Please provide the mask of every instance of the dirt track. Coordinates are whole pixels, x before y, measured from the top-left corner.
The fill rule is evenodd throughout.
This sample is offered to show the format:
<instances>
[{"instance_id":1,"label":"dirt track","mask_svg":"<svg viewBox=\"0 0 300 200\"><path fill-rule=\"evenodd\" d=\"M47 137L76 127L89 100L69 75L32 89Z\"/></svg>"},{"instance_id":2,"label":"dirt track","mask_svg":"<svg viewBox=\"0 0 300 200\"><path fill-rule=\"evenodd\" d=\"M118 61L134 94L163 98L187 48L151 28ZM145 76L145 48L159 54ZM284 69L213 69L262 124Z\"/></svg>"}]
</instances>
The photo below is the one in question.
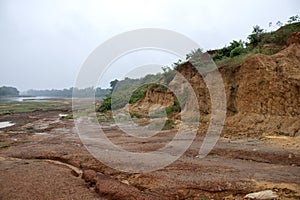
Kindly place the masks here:
<instances>
[{"instance_id":1,"label":"dirt track","mask_svg":"<svg viewBox=\"0 0 300 200\"><path fill-rule=\"evenodd\" d=\"M276 137L246 138L232 139L221 138L211 153L204 160L196 157L203 138L199 136L184 155L180 159L163 169L154 172L143 174L134 174L119 172L104 165L92 157L81 143L74 129L73 120L58 120L59 111L51 111L19 114L1 115L0 121L12 121L18 124L8 128L0 129L0 136L1 145L0 154L0 199L243 199L244 195L250 192L269 189L277 192L281 199L300 199L300 137ZM122 134L118 128L107 125L104 129L107 135L115 143L129 150L136 151L150 151L160 146L166 142L174 135L174 131L165 131L146 143L138 141L127 143L128 136ZM49 160L59 161L61 162L49 162Z\"/></svg>"}]
</instances>

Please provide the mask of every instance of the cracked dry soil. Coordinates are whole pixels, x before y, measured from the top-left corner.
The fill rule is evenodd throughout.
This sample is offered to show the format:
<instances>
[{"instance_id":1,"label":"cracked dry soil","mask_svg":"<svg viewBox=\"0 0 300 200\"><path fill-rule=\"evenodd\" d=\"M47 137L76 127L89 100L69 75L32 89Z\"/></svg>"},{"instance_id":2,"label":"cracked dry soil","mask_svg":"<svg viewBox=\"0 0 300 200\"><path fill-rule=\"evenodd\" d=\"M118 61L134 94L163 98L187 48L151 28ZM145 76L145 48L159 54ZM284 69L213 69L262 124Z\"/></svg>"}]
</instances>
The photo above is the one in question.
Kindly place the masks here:
<instances>
[{"instance_id":1,"label":"cracked dry soil","mask_svg":"<svg viewBox=\"0 0 300 200\"><path fill-rule=\"evenodd\" d=\"M0 121L14 121L16 125L0 130L0 199L134 199L242 199L248 193L268 189L275 191L281 199L300 199L300 137L288 138L271 137L228 139L222 137L209 155L203 159L195 158L204 137L198 136L185 154L175 162L165 168L149 173L141 174L120 172L106 166L92 157L82 144L76 133L72 119L58 120L59 111L36 111L38 112L1 115ZM164 131L145 143L138 140L127 142L128 136L124 134L116 127L103 124L103 128L108 137L115 143L128 150L137 151L150 151L169 141L173 136L175 130Z\"/></svg>"}]
</instances>

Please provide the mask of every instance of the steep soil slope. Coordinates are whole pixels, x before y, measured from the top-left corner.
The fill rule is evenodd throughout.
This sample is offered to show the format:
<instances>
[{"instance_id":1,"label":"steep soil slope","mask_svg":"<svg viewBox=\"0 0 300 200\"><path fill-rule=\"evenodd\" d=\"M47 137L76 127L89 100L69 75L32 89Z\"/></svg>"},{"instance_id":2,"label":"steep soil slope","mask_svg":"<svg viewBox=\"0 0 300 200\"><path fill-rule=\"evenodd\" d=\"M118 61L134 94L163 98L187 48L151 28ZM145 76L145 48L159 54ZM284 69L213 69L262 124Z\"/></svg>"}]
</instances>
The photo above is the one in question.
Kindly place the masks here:
<instances>
[{"instance_id":1,"label":"steep soil slope","mask_svg":"<svg viewBox=\"0 0 300 200\"><path fill-rule=\"evenodd\" d=\"M242 64L235 68L225 67L219 69L222 76L226 92L227 100L227 117L223 134L226 135L236 136L241 135L254 136L274 134L294 136L300 135L300 36L300 32L293 34L288 38L286 48L276 54L272 55L255 54L247 59ZM210 117L210 113L211 105L209 92L203 79L195 70L191 63L187 62L182 64L178 67L178 72L186 78L193 88L197 96L201 117L200 132L204 131ZM148 87L147 93L143 99L132 106L133 110L142 114L152 105L157 104L167 107L171 105L174 100L174 96L170 90L161 91L156 90L152 87ZM178 76L176 75L170 85L177 85L177 90L184 90L187 83L183 83L178 85ZM191 118L193 117L193 112L190 112ZM186 108L182 108L183 113Z\"/></svg>"}]
</instances>

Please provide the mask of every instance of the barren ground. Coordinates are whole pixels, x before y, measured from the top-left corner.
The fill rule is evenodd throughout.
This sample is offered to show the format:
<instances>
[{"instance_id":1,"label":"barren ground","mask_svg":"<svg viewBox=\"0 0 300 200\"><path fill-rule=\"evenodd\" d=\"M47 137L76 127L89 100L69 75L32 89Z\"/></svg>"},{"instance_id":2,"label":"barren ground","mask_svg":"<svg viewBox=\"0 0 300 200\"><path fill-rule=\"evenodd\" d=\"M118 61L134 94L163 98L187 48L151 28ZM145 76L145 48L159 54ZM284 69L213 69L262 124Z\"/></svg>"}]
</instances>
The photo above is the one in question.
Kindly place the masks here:
<instances>
[{"instance_id":1,"label":"barren ground","mask_svg":"<svg viewBox=\"0 0 300 200\"><path fill-rule=\"evenodd\" d=\"M58 115L64 111L60 110L49 110L26 113L4 114L0 115L0 121L11 121L17 124L11 127L0 129L0 199L134 199L242 199L246 193L268 189L278 192L280 199L300 199L300 137L293 137L265 136L258 138L242 138L232 139L221 138L210 154L202 160L196 157L203 138L198 136L189 149L180 159L163 169L145 174L130 174L111 169L92 157L82 144L76 133L72 119L59 119ZM145 143L139 140L127 142L127 137L116 127L107 123L102 125L107 135L116 144L133 151L150 151L160 146L169 140L174 134L175 130L165 131Z\"/></svg>"}]
</instances>

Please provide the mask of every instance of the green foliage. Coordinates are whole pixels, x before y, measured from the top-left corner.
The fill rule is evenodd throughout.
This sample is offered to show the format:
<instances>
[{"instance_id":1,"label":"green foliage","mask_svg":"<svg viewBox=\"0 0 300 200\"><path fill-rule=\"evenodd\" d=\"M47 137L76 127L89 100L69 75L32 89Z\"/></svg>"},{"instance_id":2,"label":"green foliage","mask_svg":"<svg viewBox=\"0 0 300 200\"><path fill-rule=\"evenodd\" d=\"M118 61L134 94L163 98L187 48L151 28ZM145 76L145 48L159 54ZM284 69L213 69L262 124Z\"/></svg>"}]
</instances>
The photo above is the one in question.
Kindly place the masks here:
<instances>
[{"instance_id":1,"label":"green foliage","mask_svg":"<svg viewBox=\"0 0 300 200\"><path fill-rule=\"evenodd\" d=\"M157 82L161 77L161 74L159 73L157 74L149 74L144 77L140 79L139 79L138 83L141 85L145 85L153 82Z\"/></svg>"},{"instance_id":2,"label":"green foliage","mask_svg":"<svg viewBox=\"0 0 300 200\"><path fill-rule=\"evenodd\" d=\"M19 92L16 88L12 87L11 87L4 86L0 87L0 96L18 96L19 94Z\"/></svg>"},{"instance_id":3,"label":"green foliage","mask_svg":"<svg viewBox=\"0 0 300 200\"><path fill-rule=\"evenodd\" d=\"M173 120L171 119L167 119L165 123L163 128L161 129L164 130L168 130L174 128L175 125Z\"/></svg>"},{"instance_id":4,"label":"green foliage","mask_svg":"<svg viewBox=\"0 0 300 200\"><path fill-rule=\"evenodd\" d=\"M245 44L242 40L238 41L234 40L229 44L230 45L216 51L216 52L212 57L217 65L235 67L239 65L248 57L254 54L254 53L273 54L279 51L285 43L287 37L292 33L296 31L300 31L300 22L296 23L291 23L280 28L276 31L268 33L265 33L263 29L257 25L253 27L252 33L248 36L249 42ZM129 92L133 92L129 101L132 104L142 99L145 94L147 89L147 84L149 89L158 92L167 92L167 88L159 83L164 82L167 86L174 78L176 71L185 64L180 60L173 64L174 69L167 67L162 68L164 73L151 74L139 79L134 79L126 78L120 81L116 79L110 83L114 92L113 96L114 102L113 108L118 109L124 107L128 102L124 101L124 96L128 96ZM201 56L203 56L201 49L195 49L186 55L186 59L194 66L200 67L199 69L205 70L205 67L210 65L206 62L202 62ZM104 100L102 105L98 111L102 111L111 110L111 95L108 95ZM176 111L180 111L179 103L166 108L166 111L168 115ZM179 100L184 104L187 95L182 95L184 96ZM294 22L300 18L298 17L289 18ZM273 44L278 45L274 47L271 45L264 45L266 44ZM277 22L276 24L281 26L282 22ZM269 26L273 26L271 22ZM207 62L210 62L209 58Z\"/></svg>"},{"instance_id":5,"label":"green foliage","mask_svg":"<svg viewBox=\"0 0 300 200\"><path fill-rule=\"evenodd\" d=\"M180 112L181 110L180 104L177 98L175 97L173 105L170 106L166 108L166 112L168 116L169 115L175 112Z\"/></svg>"},{"instance_id":6,"label":"green foliage","mask_svg":"<svg viewBox=\"0 0 300 200\"><path fill-rule=\"evenodd\" d=\"M177 70L179 66L183 63L181 59L180 58L177 62L173 63L173 67L176 71Z\"/></svg>"},{"instance_id":7,"label":"green foliage","mask_svg":"<svg viewBox=\"0 0 300 200\"><path fill-rule=\"evenodd\" d=\"M249 45L250 46L251 45L253 46L258 44L261 40L261 36L264 30L261 28L259 28L261 27L257 25L253 27L253 29L252 34L249 35L247 39L249 40L248 46Z\"/></svg>"},{"instance_id":8,"label":"green foliage","mask_svg":"<svg viewBox=\"0 0 300 200\"><path fill-rule=\"evenodd\" d=\"M106 111L111 110L111 99L112 95L110 94L108 95L107 96L103 101L101 105L98 110L98 111L102 112Z\"/></svg>"},{"instance_id":9,"label":"green foliage","mask_svg":"<svg viewBox=\"0 0 300 200\"><path fill-rule=\"evenodd\" d=\"M246 49L240 46L237 46L239 47L235 47L230 53L230 56L231 58L245 53L247 52Z\"/></svg>"},{"instance_id":10,"label":"green foliage","mask_svg":"<svg viewBox=\"0 0 300 200\"><path fill-rule=\"evenodd\" d=\"M208 73L209 72L214 69L215 66L211 59L211 58L207 52L205 53L203 53L201 49L198 49L193 51L189 54L187 54L188 63L190 63L196 70L202 74ZM176 70L182 67L183 66L184 68L184 65L181 66L176 69Z\"/></svg>"},{"instance_id":11,"label":"green foliage","mask_svg":"<svg viewBox=\"0 0 300 200\"><path fill-rule=\"evenodd\" d=\"M300 22L300 19L298 15L294 15L296 16L291 16L288 21L289 24L296 22Z\"/></svg>"},{"instance_id":12,"label":"green foliage","mask_svg":"<svg viewBox=\"0 0 300 200\"><path fill-rule=\"evenodd\" d=\"M276 24L279 28L280 27L284 24L280 21L277 21Z\"/></svg>"},{"instance_id":13,"label":"green foliage","mask_svg":"<svg viewBox=\"0 0 300 200\"><path fill-rule=\"evenodd\" d=\"M189 60L195 57L197 57L197 55L201 55L203 52L203 50L199 48L197 49L195 49L190 52L191 53L186 54L186 60Z\"/></svg>"},{"instance_id":14,"label":"green foliage","mask_svg":"<svg viewBox=\"0 0 300 200\"><path fill-rule=\"evenodd\" d=\"M253 46L257 45L260 41L261 40L259 35L253 34L249 35L247 38L249 41L249 43L247 43L247 47L248 46L252 45Z\"/></svg>"},{"instance_id":15,"label":"green foliage","mask_svg":"<svg viewBox=\"0 0 300 200\"><path fill-rule=\"evenodd\" d=\"M120 81L116 79L110 82L111 91L113 91L118 83Z\"/></svg>"},{"instance_id":16,"label":"green foliage","mask_svg":"<svg viewBox=\"0 0 300 200\"><path fill-rule=\"evenodd\" d=\"M257 35L263 33L264 30L261 28L259 28L261 27L257 25L253 27L253 29L252 33Z\"/></svg>"},{"instance_id":17,"label":"green foliage","mask_svg":"<svg viewBox=\"0 0 300 200\"><path fill-rule=\"evenodd\" d=\"M129 101L130 105L131 104L135 103L143 98L146 93L147 89L146 86L142 86L144 87L139 88L133 92L133 93Z\"/></svg>"},{"instance_id":18,"label":"green foliage","mask_svg":"<svg viewBox=\"0 0 300 200\"><path fill-rule=\"evenodd\" d=\"M96 87L95 96L95 97L99 97L102 98L109 94L110 93L110 89L103 89L99 87L97 89Z\"/></svg>"},{"instance_id":19,"label":"green foliage","mask_svg":"<svg viewBox=\"0 0 300 200\"><path fill-rule=\"evenodd\" d=\"M258 26L254 26L252 33L248 37L248 43L246 43L246 48L244 48L244 44L240 41L238 42L234 41L230 43L230 46L219 49L216 53L212 55L212 57L218 66L229 66L233 67L237 66L241 63L248 57L253 54L258 53L269 55L275 54L275 53L279 52L286 43L287 37L294 32L300 31L300 22L286 24L284 27L279 20L276 24L278 26L282 26L278 30L271 32L264 32L263 29ZM299 20L299 18L295 17L291 21ZM270 21L269 26L273 25Z\"/></svg>"},{"instance_id":20,"label":"green foliage","mask_svg":"<svg viewBox=\"0 0 300 200\"><path fill-rule=\"evenodd\" d=\"M291 16L288 21L288 23L284 27L282 22L278 21L276 23L277 26L280 27L277 31L264 33L262 29L258 26L253 27L253 31L251 35L248 36L249 43L246 44L251 48L257 48L257 46L261 47L265 44L270 44L270 43L278 45L285 45L286 40L289 35L294 32L300 31L300 19L298 15L294 16ZM273 25L270 21L269 26Z\"/></svg>"},{"instance_id":21,"label":"green foliage","mask_svg":"<svg viewBox=\"0 0 300 200\"><path fill-rule=\"evenodd\" d=\"M145 95L146 91L147 84L155 82L158 82L162 76L163 75L158 73L158 74L153 75L153 74L146 75L145 77L138 79L125 78L124 80L117 81L116 85L114 84L116 81L110 86L114 87L113 95L113 106L111 105L112 95L112 94L107 95L104 99L102 104L98 110L98 111L102 112L107 111L112 109L118 109L123 107L128 103L124 97L129 95L127 94L131 94L129 101L132 104L140 100ZM140 87L137 89L135 88Z\"/></svg>"},{"instance_id":22,"label":"green foliage","mask_svg":"<svg viewBox=\"0 0 300 200\"><path fill-rule=\"evenodd\" d=\"M278 29L278 30L274 32L264 33L261 35L261 39L260 43L257 44L257 46L261 47L265 44L272 44L281 45L285 45L287 37L293 33L293 32L297 32L300 31L300 23L298 22L296 23L294 23L286 25Z\"/></svg>"},{"instance_id":23,"label":"green foliage","mask_svg":"<svg viewBox=\"0 0 300 200\"><path fill-rule=\"evenodd\" d=\"M176 73L177 72L169 67L163 67L162 70L163 70L164 84L168 85L173 79Z\"/></svg>"},{"instance_id":24,"label":"green foliage","mask_svg":"<svg viewBox=\"0 0 300 200\"><path fill-rule=\"evenodd\" d=\"M75 88L70 88L69 90L65 89L61 92L59 91L57 91L61 93L61 96L63 96L69 93L71 96L69 97L76 97L80 98L95 97L99 97L103 98L104 97L111 92L110 91L109 89L96 88L95 90L93 87L88 87L86 88L81 89Z\"/></svg>"},{"instance_id":25,"label":"green foliage","mask_svg":"<svg viewBox=\"0 0 300 200\"><path fill-rule=\"evenodd\" d=\"M226 57L233 57L237 55L239 55L245 52L244 49L244 44L241 40L239 41L233 40L228 47L226 45L224 48L217 50L217 52L211 57L215 60L220 60ZM231 55L231 53L233 50L234 52Z\"/></svg>"},{"instance_id":26,"label":"green foliage","mask_svg":"<svg viewBox=\"0 0 300 200\"><path fill-rule=\"evenodd\" d=\"M232 57L224 57L223 59L219 60L217 60L215 61L217 66L225 66L232 67L232 68L236 67L242 63L245 59L254 54L252 53L254 52L247 52L247 53L236 56L231 58Z\"/></svg>"},{"instance_id":27,"label":"green foliage","mask_svg":"<svg viewBox=\"0 0 300 200\"><path fill-rule=\"evenodd\" d=\"M175 108L173 105L168 107L167 106L166 111L167 115L172 114L170 113L174 112Z\"/></svg>"},{"instance_id":28,"label":"green foliage","mask_svg":"<svg viewBox=\"0 0 300 200\"><path fill-rule=\"evenodd\" d=\"M280 48L278 49L268 49L260 48L256 48L252 50L253 54L255 54L259 53L267 55L272 55L276 53L280 50Z\"/></svg>"}]
</instances>

